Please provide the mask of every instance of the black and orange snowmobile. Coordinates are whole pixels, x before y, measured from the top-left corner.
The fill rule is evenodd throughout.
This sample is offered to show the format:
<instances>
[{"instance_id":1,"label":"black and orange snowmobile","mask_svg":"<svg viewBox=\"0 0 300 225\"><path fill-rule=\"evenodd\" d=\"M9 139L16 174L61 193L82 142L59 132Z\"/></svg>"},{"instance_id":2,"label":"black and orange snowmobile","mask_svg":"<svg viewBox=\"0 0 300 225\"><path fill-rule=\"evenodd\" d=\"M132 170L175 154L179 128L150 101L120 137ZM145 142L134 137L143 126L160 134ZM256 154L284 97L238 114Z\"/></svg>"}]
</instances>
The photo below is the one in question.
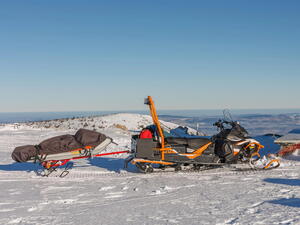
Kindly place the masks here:
<instances>
[{"instance_id":1,"label":"black and orange snowmobile","mask_svg":"<svg viewBox=\"0 0 300 225\"><path fill-rule=\"evenodd\" d=\"M197 136L183 137L177 137L166 135L166 131L164 131L159 120L154 103L150 95L145 99L145 103L149 106L151 115L154 124L146 128L152 132L152 136L144 138L144 135L132 135L132 146L131 155L127 158L126 163L132 162L140 171L147 173L153 172L155 168L164 169L167 167L174 167L176 171L180 170L185 166L190 166L195 169L199 169L204 166L207 167L216 167L230 164L243 163L249 163L250 167L254 169L268 169L277 167L281 164L276 157L265 157L261 158L259 154L259 150L264 147L257 141L249 137L247 132L238 122L226 119L217 121L214 125L219 128L220 132L212 137L201 137Z\"/></svg>"}]
</instances>

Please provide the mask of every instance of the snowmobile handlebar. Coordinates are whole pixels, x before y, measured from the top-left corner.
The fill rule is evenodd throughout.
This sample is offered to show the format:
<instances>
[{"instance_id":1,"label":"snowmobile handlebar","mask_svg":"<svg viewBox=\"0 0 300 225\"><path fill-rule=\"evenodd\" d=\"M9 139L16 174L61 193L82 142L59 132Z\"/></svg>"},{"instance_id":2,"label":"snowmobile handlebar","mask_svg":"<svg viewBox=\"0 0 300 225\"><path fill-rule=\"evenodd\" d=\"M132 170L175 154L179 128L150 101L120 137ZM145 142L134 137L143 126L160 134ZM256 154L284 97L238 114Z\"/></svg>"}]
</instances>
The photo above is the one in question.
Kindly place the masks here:
<instances>
[{"instance_id":1,"label":"snowmobile handlebar","mask_svg":"<svg viewBox=\"0 0 300 225\"><path fill-rule=\"evenodd\" d=\"M224 129L224 124L231 124L229 125L234 126L235 122L231 121L219 120L212 125L222 129L223 127Z\"/></svg>"}]
</instances>

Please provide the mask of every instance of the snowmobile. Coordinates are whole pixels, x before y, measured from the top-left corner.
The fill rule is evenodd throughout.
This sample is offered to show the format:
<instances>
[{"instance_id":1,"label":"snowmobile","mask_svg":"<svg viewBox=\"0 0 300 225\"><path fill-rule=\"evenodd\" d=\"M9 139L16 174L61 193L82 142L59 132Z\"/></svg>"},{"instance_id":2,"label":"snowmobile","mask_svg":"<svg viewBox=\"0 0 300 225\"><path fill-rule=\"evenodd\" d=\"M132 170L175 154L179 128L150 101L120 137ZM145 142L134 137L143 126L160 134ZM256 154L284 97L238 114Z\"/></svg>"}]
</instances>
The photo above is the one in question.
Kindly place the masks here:
<instances>
[{"instance_id":1,"label":"snowmobile","mask_svg":"<svg viewBox=\"0 0 300 225\"><path fill-rule=\"evenodd\" d=\"M198 136L184 137L177 137L171 136L163 130L157 114L155 106L151 96L148 96L145 100L145 104L149 106L154 125L150 126L149 129L153 134L153 138L141 138L141 135L132 135L132 145L131 154L126 160L125 164L131 163L137 167L141 172L150 173L154 171L154 168L164 169L167 167L174 167L176 171L180 170L185 166L191 166L195 169L199 169L204 166L209 167L223 166L228 164L249 163L251 169L271 169L279 166L280 162L278 158L274 157L260 158L259 149L265 148L259 142L249 137L247 131L238 122L234 121L224 114L224 119L217 121L214 125L219 129L219 133L211 137L202 137Z\"/></svg>"}]
</instances>

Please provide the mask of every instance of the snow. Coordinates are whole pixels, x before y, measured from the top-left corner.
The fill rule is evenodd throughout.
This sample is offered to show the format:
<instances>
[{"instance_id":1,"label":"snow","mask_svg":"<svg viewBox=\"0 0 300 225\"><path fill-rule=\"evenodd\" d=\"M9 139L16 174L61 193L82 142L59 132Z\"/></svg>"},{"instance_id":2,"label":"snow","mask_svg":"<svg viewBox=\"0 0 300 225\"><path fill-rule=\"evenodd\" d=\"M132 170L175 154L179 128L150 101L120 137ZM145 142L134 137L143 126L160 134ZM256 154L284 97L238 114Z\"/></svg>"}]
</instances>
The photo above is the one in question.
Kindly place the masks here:
<instances>
[{"instance_id":1,"label":"snow","mask_svg":"<svg viewBox=\"0 0 300 225\"><path fill-rule=\"evenodd\" d=\"M87 129L93 129L100 130L112 128L121 128L126 131L140 130L148 125L152 124L152 119L149 115L134 114L124 113L115 114L102 116L96 116L77 118L73 118L59 119L46 121L26 123L20 123L19 126L22 127L27 127L41 129L52 129L52 128L60 130L68 130L81 128L83 127ZM163 122L163 126L164 125L172 129L177 127L178 125L168 122ZM8 126L12 127L15 125L10 125Z\"/></svg>"},{"instance_id":2,"label":"snow","mask_svg":"<svg viewBox=\"0 0 300 225\"><path fill-rule=\"evenodd\" d=\"M126 150L130 148L130 134L151 123L151 118L142 115L120 114L102 117L84 118L71 120L40 122L28 124L20 124L19 128L12 125L6 125L0 128L0 224L37 224L70 224L74 225L89 224L255 224L300 224L300 163L296 154L292 160L283 160L283 166L273 170L259 171L241 171L231 167L207 170L198 172L176 172L170 171L147 174L138 173L135 167L130 166L128 170L123 169L125 155L81 160L74 161L74 167L66 178L59 178L56 173L49 177L41 177L34 174L39 165L28 163L14 163L10 155L16 146L27 144L35 144L47 138L62 134L73 133L87 122L86 128L93 128L93 122L98 130L113 138L118 145L110 145L106 151ZM177 124L165 123L170 127L175 128Z\"/></svg>"},{"instance_id":3,"label":"snow","mask_svg":"<svg viewBox=\"0 0 300 225\"><path fill-rule=\"evenodd\" d=\"M281 137L276 140L277 143L289 143L287 144L293 143L295 144L300 142L300 134L294 133L290 133Z\"/></svg>"}]
</instances>

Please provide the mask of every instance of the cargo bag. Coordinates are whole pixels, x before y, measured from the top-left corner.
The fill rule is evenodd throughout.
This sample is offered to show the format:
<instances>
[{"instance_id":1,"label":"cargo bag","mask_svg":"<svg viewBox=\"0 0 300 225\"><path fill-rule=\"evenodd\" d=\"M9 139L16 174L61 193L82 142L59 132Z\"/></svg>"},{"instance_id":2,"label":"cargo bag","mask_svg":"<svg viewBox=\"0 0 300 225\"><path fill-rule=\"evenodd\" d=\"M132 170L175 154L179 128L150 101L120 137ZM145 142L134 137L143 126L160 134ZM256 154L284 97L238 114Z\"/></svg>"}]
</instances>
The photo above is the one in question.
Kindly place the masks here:
<instances>
[{"instance_id":1,"label":"cargo bag","mask_svg":"<svg viewBox=\"0 0 300 225\"><path fill-rule=\"evenodd\" d=\"M12 154L12 159L17 162L24 162L39 159L49 160L51 157L51 160L58 160L62 159L71 158L77 155L82 155L82 150L87 149L91 150L90 154L97 154L101 151L104 150L107 145L111 143L112 140L105 135L98 132L85 129L79 129L75 135L64 135L58 136L45 140L38 145L30 145L20 146L15 148Z\"/></svg>"}]
</instances>

